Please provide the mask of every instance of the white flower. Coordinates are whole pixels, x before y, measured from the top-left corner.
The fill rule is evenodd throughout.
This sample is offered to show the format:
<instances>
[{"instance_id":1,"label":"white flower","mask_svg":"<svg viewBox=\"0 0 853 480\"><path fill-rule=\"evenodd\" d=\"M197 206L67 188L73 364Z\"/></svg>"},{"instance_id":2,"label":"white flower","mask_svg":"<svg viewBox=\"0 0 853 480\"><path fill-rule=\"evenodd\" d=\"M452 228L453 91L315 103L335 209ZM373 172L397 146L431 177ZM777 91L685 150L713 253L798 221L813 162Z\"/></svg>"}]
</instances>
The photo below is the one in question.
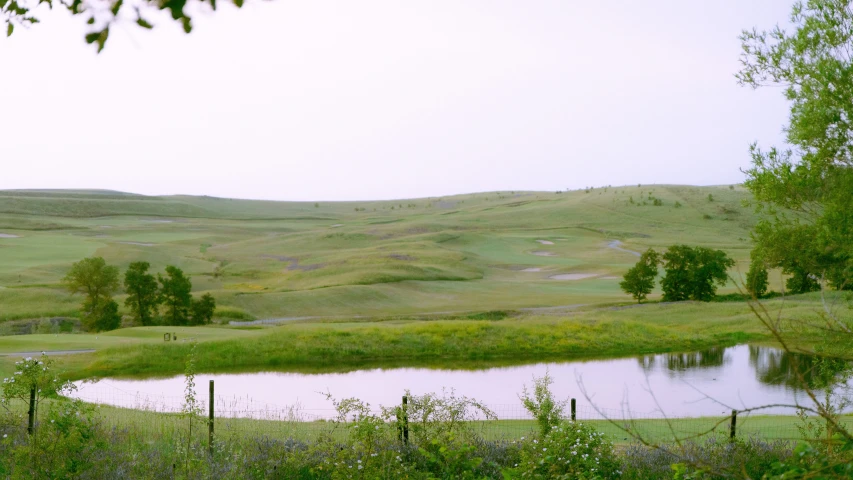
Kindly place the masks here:
<instances>
[{"instance_id":1,"label":"white flower","mask_svg":"<svg viewBox=\"0 0 853 480\"><path fill-rule=\"evenodd\" d=\"M542 448L543 452L547 451L547 448L543 448L543 450Z\"/></svg>"}]
</instances>

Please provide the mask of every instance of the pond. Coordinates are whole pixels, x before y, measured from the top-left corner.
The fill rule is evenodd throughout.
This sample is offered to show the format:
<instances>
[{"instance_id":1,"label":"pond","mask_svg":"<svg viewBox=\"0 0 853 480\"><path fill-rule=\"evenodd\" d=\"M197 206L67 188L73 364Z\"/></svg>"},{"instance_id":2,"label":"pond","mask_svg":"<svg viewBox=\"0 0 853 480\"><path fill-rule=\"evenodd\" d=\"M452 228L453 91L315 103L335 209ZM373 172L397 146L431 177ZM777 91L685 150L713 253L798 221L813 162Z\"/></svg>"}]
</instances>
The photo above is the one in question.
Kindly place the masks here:
<instances>
[{"instance_id":1,"label":"pond","mask_svg":"<svg viewBox=\"0 0 853 480\"><path fill-rule=\"evenodd\" d=\"M477 370L449 370L418 368L381 368L340 373L307 374L270 372L238 374L200 374L196 376L197 397L206 407L209 380L215 380L217 410L224 416L259 416L256 412L298 411L301 419L330 418L334 415L332 403L324 393L338 399L354 397L370 403L372 407L398 405L406 389L417 395L455 391L455 395L477 399L493 409L501 418L526 418L518 397L524 386L531 387L533 378L549 374L554 380L552 388L558 398L577 398L578 410L586 418L601 416L592 405L609 417L660 417L662 412L671 417L721 416L737 410L769 404L811 404L800 388L800 377L815 388L845 368L844 362L825 361L820 375L815 367L818 357L787 353L778 349L760 346L741 345L688 353L648 355L631 358L535 364ZM77 382L78 390L73 396L89 401L124 407L172 411L180 410L185 380L182 375L169 378L141 380L106 379L95 382ZM773 407L760 412L771 414L793 414L792 408Z\"/></svg>"}]
</instances>

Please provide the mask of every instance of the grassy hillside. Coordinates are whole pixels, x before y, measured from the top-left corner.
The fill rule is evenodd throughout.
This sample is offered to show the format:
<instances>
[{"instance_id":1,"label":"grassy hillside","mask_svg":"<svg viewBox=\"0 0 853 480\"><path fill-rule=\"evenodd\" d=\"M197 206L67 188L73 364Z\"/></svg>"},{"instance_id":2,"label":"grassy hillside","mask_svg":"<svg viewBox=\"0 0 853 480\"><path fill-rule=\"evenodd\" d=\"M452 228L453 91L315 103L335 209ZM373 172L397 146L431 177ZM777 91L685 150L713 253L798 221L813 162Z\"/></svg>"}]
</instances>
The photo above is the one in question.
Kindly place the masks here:
<instances>
[{"instance_id":1,"label":"grassy hillside","mask_svg":"<svg viewBox=\"0 0 853 480\"><path fill-rule=\"evenodd\" d=\"M637 260L633 252L680 242L723 249L738 260L738 271L746 272L749 248L749 230L757 219L743 203L750 195L739 187L657 186L618 187L569 192L492 192L437 198L373 202L270 202L182 196L152 197L105 191L0 191L0 320L72 314L80 300L65 293L58 283L72 263L86 256L100 255L123 269L132 261L147 260L157 272L174 263L192 275L195 292L211 292L228 315L260 318L293 316L384 315L457 311L477 311L630 301L618 288L619 276ZM556 275L569 275L565 281L550 278Z\"/></svg>"}]
</instances>

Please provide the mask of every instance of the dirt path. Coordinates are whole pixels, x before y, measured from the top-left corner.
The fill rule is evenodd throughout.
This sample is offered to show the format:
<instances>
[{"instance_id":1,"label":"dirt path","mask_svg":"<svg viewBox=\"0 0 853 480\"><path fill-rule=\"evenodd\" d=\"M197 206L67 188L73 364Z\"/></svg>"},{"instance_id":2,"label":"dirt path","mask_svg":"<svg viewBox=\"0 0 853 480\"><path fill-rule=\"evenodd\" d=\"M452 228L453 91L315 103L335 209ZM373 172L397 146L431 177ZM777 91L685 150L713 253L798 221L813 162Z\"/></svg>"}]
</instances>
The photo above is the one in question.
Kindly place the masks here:
<instances>
[{"instance_id":1,"label":"dirt path","mask_svg":"<svg viewBox=\"0 0 853 480\"><path fill-rule=\"evenodd\" d=\"M624 252L639 257L642 253L627 249L621 247L622 242L618 240L614 240L609 242L607 246L612 249Z\"/></svg>"}]
</instances>

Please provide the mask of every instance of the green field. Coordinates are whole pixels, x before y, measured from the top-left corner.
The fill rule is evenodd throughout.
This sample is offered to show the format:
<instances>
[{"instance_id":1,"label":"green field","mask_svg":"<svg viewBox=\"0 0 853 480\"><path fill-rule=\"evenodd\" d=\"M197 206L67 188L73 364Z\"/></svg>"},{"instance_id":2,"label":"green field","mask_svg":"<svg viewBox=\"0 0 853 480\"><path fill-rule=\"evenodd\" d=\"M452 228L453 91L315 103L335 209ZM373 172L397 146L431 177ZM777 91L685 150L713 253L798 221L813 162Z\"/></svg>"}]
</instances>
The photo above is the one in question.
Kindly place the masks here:
<instances>
[{"instance_id":1,"label":"green field","mask_svg":"<svg viewBox=\"0 0 853 480\"><path fill-rule=\"evenodd\" d=\"M221 318L261 318L301 316L369 316L443 312L468 312L631 301L618 289L619 276L637 260L633 254L609 246L614 239L623 242L619 248L636 251L683 242L723 249L739 261L734 274L747 271L749 231L756 221L752 208L742 204L750 195L740 187L657 186L605 188L561 193L533 192L494 192L437 198L375 202L270 202L182 196L150 197L112 192L60 191L0 191L0 234L18 236L0 238L0 320L74 315L81 299L68 295L58 283L73 262L97 254L123 269L132 261L147 260L157 272L172 263L192 275L195 291L212 293L220 306ZM571 273L591 276L576 280L552 280L550 276ZM663 206L653 206L652 198L662 199ZM778 274L770 284L778 290Z\"/></svg>"},{"instance_id":2,"label":"green field","mask_svg":"<svg viewBox=\"0 0 853 480\"><path fill-rule=\"evenodd\" d=\"M546 360L559 361L579 359L628 356L651 353L692 351L747 342L766 343L773 340L743 302L705 303L684 302L679 304L650 304L626 307L602 307L543 313L514 313L496 321L444 316L439 318L383 317L351 321L308 320L276 326L152 327L132 327L99 334L24 335L0 337L0 352L26 352L95 349L93 353L64 356L62 360L66 377L76 379L92 377L170 375L181 374L192 343L197 341L196 362L199 372L276 371L344 371L373 366L420 366L450 368L472 368ZM818 320L822 306L818 294L765 301L766 306L786 319ZM801 328L794 328L792 339L807 348L816 337ZM16 355L0 357L0 374L9 374ZM165 332L178 334L178 342L163 342ZM844 318L853 312L842 311Z\"/></svg>"}]
</instances>

